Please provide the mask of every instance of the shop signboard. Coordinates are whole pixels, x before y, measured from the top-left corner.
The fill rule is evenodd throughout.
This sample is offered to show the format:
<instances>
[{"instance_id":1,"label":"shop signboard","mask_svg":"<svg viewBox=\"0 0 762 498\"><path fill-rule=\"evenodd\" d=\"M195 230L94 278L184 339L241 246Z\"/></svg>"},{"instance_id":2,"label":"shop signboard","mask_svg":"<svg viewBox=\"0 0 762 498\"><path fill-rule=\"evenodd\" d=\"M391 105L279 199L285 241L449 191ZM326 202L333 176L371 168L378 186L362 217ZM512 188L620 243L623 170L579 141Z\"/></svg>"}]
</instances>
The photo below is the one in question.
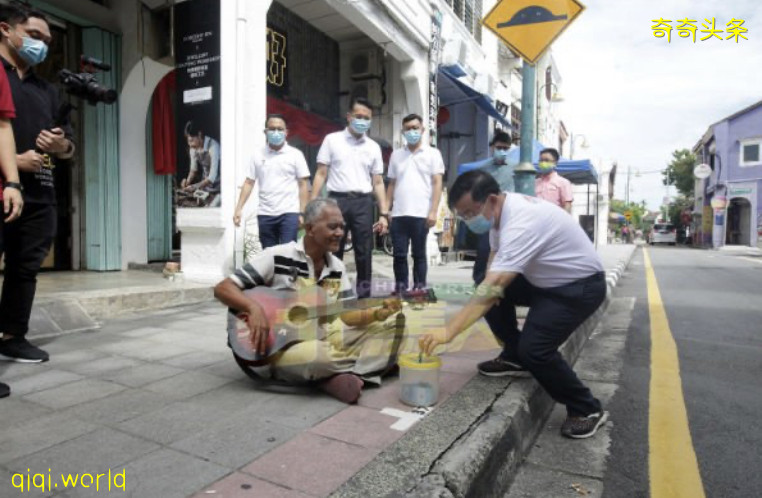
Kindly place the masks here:
<instances>
[{"instance_id":1,"label":"shop signboard","mask_svg":"<svg viewBox=\"0 0 762 498\"><path fill-rule=\"evenodd\" d=\"M189 0L175 5L175 35L174 39L177 74L176 114L178 149L177 159L178 163L175 185L175 204L180 207L220 207L221 168L220 145L221 76L220 57L220 2L216 0Z\"/></svg>"}]
</instances>

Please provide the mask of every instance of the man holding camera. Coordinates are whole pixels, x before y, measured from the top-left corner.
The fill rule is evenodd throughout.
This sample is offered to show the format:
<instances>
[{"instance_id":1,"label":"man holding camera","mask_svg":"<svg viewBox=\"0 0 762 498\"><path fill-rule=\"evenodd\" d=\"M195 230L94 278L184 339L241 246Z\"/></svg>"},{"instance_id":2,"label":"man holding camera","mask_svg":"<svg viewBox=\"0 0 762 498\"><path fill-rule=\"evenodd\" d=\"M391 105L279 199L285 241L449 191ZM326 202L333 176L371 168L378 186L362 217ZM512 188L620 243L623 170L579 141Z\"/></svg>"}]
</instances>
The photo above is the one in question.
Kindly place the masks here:
<instances>
[{"instance_id":1,"label":"man holding camera","mask_svg":"<svg viewBox=\"0 0 762 498\"><path fill-rule=\"evenodd\" d=\"M48 354L25 340L36 288L37 274L51 247L56 230L57 214L53 172L54 161L71 158L75 152L70 131L57 126L54 121L59 108L58 90L35 74L33 67L45 59L51 39L51 32L44 14L18 6L0 6L0 57L8 77L17 114L13 127L17 153L16 157L26 204L23 213L16 222L4 226L6 268L0 304L0 357L21 362L40 362L48 360Z\"/></svg>"}]
</instances>

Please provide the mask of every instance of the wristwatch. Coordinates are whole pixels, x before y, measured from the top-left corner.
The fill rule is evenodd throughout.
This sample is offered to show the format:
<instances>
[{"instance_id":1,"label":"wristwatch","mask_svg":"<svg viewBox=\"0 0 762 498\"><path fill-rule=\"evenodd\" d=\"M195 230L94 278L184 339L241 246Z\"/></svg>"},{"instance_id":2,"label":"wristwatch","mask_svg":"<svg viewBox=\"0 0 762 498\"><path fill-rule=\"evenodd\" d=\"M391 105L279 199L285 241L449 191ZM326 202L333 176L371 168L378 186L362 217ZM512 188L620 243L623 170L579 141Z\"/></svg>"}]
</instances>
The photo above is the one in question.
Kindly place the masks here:
<instances>
[{"instance_id":1,"label":"wristwatch","mask_svg":"<svg viewBox=\"0 0 762 498\"><path fill-rule=\"evenodd\" d=\"M5 182L4 184L4 188L13 188L21 192L23 192L23 187L21 183L13 182Z\"/></svg>"}]
</instances>

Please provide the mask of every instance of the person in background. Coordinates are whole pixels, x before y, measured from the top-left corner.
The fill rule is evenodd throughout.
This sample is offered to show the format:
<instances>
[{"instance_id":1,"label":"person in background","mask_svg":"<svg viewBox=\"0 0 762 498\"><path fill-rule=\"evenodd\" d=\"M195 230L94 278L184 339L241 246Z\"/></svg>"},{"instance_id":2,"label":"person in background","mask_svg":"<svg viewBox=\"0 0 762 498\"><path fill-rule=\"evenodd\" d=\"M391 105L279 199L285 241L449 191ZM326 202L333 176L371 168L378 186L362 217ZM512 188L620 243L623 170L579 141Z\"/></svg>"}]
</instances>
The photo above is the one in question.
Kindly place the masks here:
<instances>
[{"instance_id":1,"label":"person in background","mask_svg":"<svg viewBox=\"0 0 762 498\"><path fill-rule=\"evenodd\" d=\"M21 186L16 161L16 150L11 121L15 116L15 111L5 70L0 67L0 199L3 205L4 219L0 220L0 258L3 254L3 233L2 224L12 222L19 217L23 208L23 201L21 193ZM10 387L0 381L0 399L10 395Z\"/></svg>"},{"instance_id":2,"label":"person in background","mask_svg":"<svg viewBox=\"0 0 762 498\"><path fill-rule=\"evenodd\" d=\"M263 249L296 240L299 227L303 223L302 214L308 200L308 184L310 173L304 156L301 151L289 145L286 140L288 132L285 117L278 115L270 115L266 121L265 133L268 144L255 154L252 160L249 174L242 188L234 216L234 225L240 226L243 207L249 197L256 182L259 181L258 227L260 240Z\"/></svg>"},{"instance_id":3,"label":"person in background","mask_svg":"<svg viewBox=\"0 0 762 498\"><path fill-rule=\"evenodd\" d=\"M75 149L70 128L55 123L55 117L59 109L58 89L35 74L34 67L45 59L52 39L50 27L43 13L14 5L0 6L0 55L10 86L14 105L18 112L12 124L17 154L16 162L24 192L25 207L17 221L4 225L5 255L6 266L0 305L0 356L13 361L32 363L47 361L49 354L26 340L33 303L36 292L37 276L43 262L50 250L56 233L58 217L53 169L60 161L69 159L74 155Z\"/></svg>"},{"instance_id":4,"label":"person in background","mask_svg":"<svg viewBox=\"0 0 762 498\"><path fill-rule=\"evenodd\" d=\"M395 292L405 292L408 288L408 248L412 243L413 271L413 284L416 289L426 288L427 274L426 242L429 229L436 224L438 209L442 191L442 179L445 170L441 152L423 141L422 137L425 130L421 116L413 113L402 119L402 128L406 146L395 150L390 159L387 175L389 179L386 196L390 203L392 221L390 231L392 237L395 281Z\"/></svg>"},{"instance_id":5,"label":"person in background","mask_svg":"<svg viewBox=\"0 0 762 498\"><path fill-rule=\"evenodd\" d=\"M558 206L571 213L573 198L573 191L571 182L557 173L556 169L559 158L559 154L557 150L552 148L546 148L540 152L538 167L539 174L535 184L535 192L537 197L544 199Z\"/></svg>"},{"instance_id":6,"label":"person in background","mask_svg":"<svg viewBox=\"0 0 762 498\"><path fill-rule=\"evenodd\" d=\"M432 331L419 339L421 350L431 355L437 346L451 341L481 318L485 317L493 333L504 346L497 358L478 364L479 373L486 376L526 376L530 373L553 399L566 407L567 417L561 428L562 436L578 439L592 437L608 417L600 402L580 380L558 349L576 329L596 311L605 299L607 287L602 263L586 233L574 220L557 207L534 197L501 191L496 181L483 171L474 170L459 176L450 190L449 207L476 233L489 233L492 251L488 273L471 299L443 329ZM515 305L529 306L529 312L522 329L518 329Z\"/></svg>"},{"instance_id":7,"label":"person in background","mask_svg":"<svg viewBox=\"0 0 762 498\"><path fill-rule=\"evenodd\" d=\"M317 168L313 183L311 199L318 198L325 183L329 197L337 201L353 242L357 277L356 283L357 295L360 299L370 297L371 291L373 236L374 231L384 234L387 230L389 217L383 179L383 160L380 146L366 135L371 126L372 114L372 104L365 99L357 98L352 100L346 119L348 125L345 130L329 134L325 138L317 156ZM379 221L374 224L373 213L373 197L374 193L379 207ZM335 255L341 260L343 256L346 233L343 240Z\"/></svg>"},{"instance_id":8,"label":"person in background","mask_svg":"<svg viewBox=\"0 0 762 498\"><path fill-rule=\"evenodd\" d=\"M497 131L495 134L491 143L493 154L491 158L487 159L480 169L490 174L497 182L501 190L505 192L515 192L514 175L514 171L516 164L508 159L508 153L511 148L511 139L509 134L503 131ZM476 259L473 270L473 279L476 285L480 284L485 276L490 249L488 234L478 234Z\"/></svg>"}]
</instances>

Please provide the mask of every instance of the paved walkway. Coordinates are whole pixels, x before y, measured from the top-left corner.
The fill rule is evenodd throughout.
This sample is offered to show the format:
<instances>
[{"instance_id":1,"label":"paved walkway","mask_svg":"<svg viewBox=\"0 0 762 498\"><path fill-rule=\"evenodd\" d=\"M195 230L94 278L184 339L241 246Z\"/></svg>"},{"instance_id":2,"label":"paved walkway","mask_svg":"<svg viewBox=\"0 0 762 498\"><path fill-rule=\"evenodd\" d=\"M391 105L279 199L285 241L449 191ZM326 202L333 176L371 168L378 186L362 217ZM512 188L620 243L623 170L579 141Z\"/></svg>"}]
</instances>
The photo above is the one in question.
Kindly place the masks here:
<instances>
[{"instance_id":1,"label":"paved walkway","mask_svg":"<svg viewBox=\"0 0 762 498\"><path fill-rule=\"evenodd\" d=\"M310 390L284 391L250 382L232 361L223 337L225 313L215 302L189 308L178 308L110 321L97 331L63 335L45 340L44 346L51 354L50 362L39 365L0 363L0 378L13 386L12 397L0 401L4 426L0 436L0 496L15 496L13 473L51 473L52 488L39 496L120 496L149 497L217 496L286 497L327 496L401 436L421 414L398 402L398 380L392 378L380 388L366 390L357 406L348 406ZM475 363L494 356L496 344L483 325L476 328L458 352L443 356L440 403L463 387L475 373ZM83 488L64 490L59 474L102 474L110 469L114 474L125 469L127 493ZM436 284L469 283L471 263L455 262L430 269L431 281ZM600 251L607 268L613 268L626 253L625 246L608 246ZM461 288L455 285L442 289L447 302L457 300ZM379 271L392 262L388 256L378 256ZM456 306L451 304L439 311L452 312Z\"/></svg>"}]
</instances>

